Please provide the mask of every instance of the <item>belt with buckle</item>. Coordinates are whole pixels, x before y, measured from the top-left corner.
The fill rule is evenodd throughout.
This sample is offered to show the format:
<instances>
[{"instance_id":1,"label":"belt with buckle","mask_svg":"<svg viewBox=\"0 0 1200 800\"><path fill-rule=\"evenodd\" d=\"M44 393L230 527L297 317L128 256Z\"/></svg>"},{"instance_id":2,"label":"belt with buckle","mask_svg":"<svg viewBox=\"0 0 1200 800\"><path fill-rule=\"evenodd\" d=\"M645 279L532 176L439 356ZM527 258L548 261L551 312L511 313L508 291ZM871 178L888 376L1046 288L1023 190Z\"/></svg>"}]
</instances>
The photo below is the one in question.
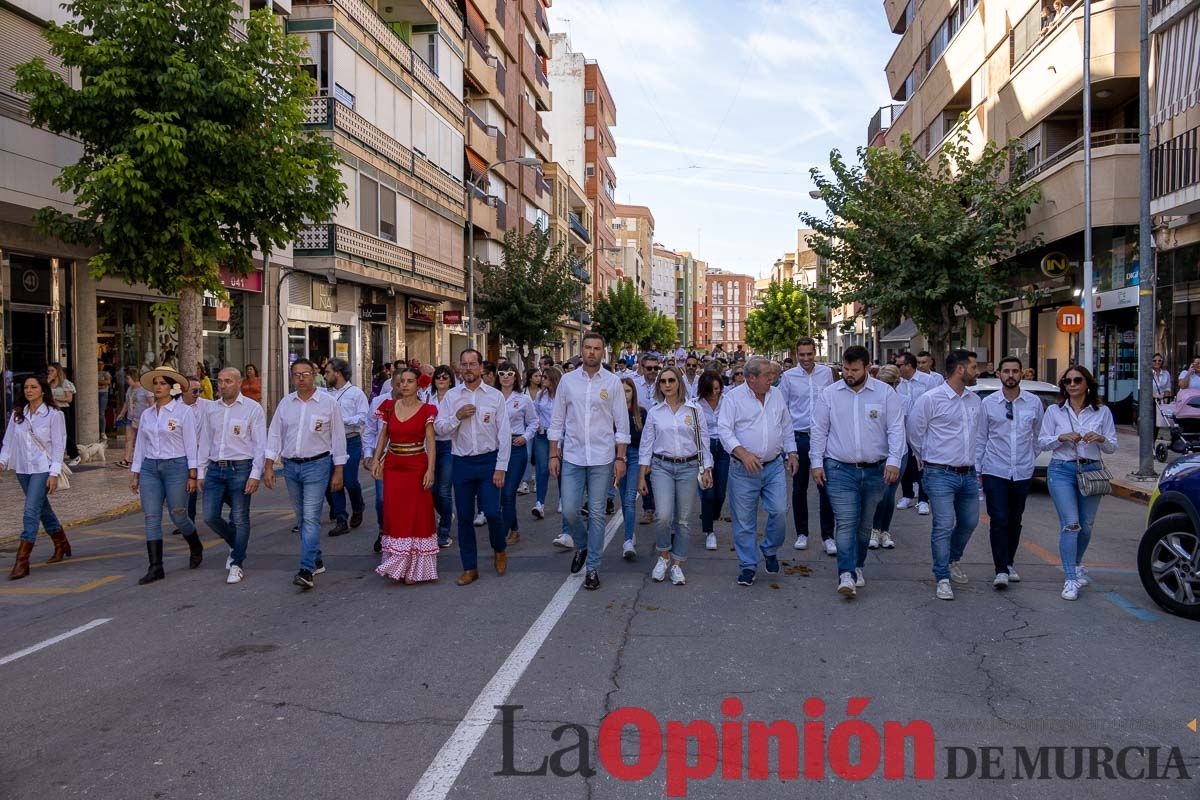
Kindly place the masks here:
<instances>
[{"instance_id":1,"label":"belt with buckle","mask_svg":"<svg viewBox=\"0 0 1200 800\"><path fill-rule=\"evenodd\" d=\"M1098 463L1098 459L1082 458L1077 458L1076 461L1081 464L1093 464Z\"/></svg>"},{"instance_id":2,"label":"belt with buckle","mask_svg":"<svg viewBox=\"0 0 1200 800\"><path fill-rule=\"evenodd\" d=\"M346 438L348 439L357 438L361 436L361 432L356 431L354 432L346 432Z\"/></svg>"},{"instance_id":3,"label":"belt with buckle","mask_svg":"<svg viewBox=\"0 0 1200 800\"><path fill-rule=\"evenodd\" d=\"M284 458L284 461L296 464L301 464L316 461L331 456L329 451L324 452L310 457L296 458Z\"/></svg>"},{"instance_id":4,"label":"belt with buckle","mask_svg":"<svg viewBox=\"0 0 1200 800\"><path fill-rule=\"evenodd\" d=\"M425 453L425 442L413 442L411 443L399 443L389 444L388 451L391 454L401 456L411 456Z\"/></svg>"},{"instance_id":5,"label":"belt with buckle","mask_svg":"<svg viewBox=\"0 0 1200 800\"><path fill-rule=\"evenodd\" d=\"M873 462L843 462L836 459L831 459L845 466L861 469L871 469L876 468L885 463L885 460L880 460Z\"/></svg>"},{"instance_id":6,"label":"belt with buckle","mask_svg":"<svg viewBox=\"0 0 1200 800\"><path fill-rule=\"evenodd\" d=\"M698 454L686 457L672 457L654 453L653 458L662 461L675 464L683 464L695 461L699 458Z\"/></svg>"},{"instance_id":7,"label":"belt with buckle","mask_svg":"<svg viewBox=\"0 0 1200 800\"><path fill-rule=\"evenodd\" d=\"M219 468L234 468L246 465L252 464L253 459L231 460L210 460L210 465Z\"/></svg>"},{"instance_id":8,"label":"belt with buckle","mask_svg":"<svg viewBox=\"0 0 1200 800\"><path fill-rule=\"evenodd\" d=\"M955 466L944 464L926 462L924 465L925 468L936 468L958 474L965 474L974 470L974 465L962 466Z\"/></svg>"}]
</instances>

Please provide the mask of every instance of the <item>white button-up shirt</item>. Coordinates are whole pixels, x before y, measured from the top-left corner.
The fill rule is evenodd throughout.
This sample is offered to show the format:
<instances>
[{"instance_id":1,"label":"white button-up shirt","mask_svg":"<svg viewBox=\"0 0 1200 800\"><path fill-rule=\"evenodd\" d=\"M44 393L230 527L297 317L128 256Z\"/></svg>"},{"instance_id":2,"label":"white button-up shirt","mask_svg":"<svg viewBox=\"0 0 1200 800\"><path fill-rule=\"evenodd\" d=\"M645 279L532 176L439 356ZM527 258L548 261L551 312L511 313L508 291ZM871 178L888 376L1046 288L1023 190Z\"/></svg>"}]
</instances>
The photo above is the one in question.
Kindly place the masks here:
<instances>
[{"instance_id":1,"label":"white button-up shirt","mask_svg":"<svg viewBox=\"0 0 1200 800\"><path fill-rule=\"evenodd\" d=\"M154 403L142 413L130 472L139 473L144 459L164 460L185 457L189 469L199 469L197 420L192 408L176 398L159 408Z\"/></svg>"},{"instance_id":2,"label":"white button-up shirt","mask_svg":"<svg viewBox=\"0 0 1200 800\"><path fill-rule=\"evenodd\" d=\"M36 474L47 473L53 476L60 475L66 441L65 417L61 411L43 402L35 413L30 414L27 406L22 423L16 422L14 416L10 416L0 449L0 463L19 474ZM35 435L40 444L34 441Z\"/></svg>"},{"instance_id":3,"label":"white button-up shirt","mask_svg":"<svg viewBox=\"0 0 1200 800\"><path fill-rule=\"evenodd\" d=\"M580 368L564 375L557 389L548 436L549 440L559 442L562 460L578 466L598 466L611 463L615 460L617 444L630 444L629 415L622 382L613 374L599 368L594 376L589 376L584 368Z\"/></svg>"},{"instance_id":4,"label":"white button-up shirt","mask_svg":"<svg viewBox=\"0 0 1200 800\"><path fill-rule=\"evenodd\" d=\"M265 455L267 430L265 413L260 403L249 399L239 394L231 404L226 404L223 400L209 401L194 407L200 417L198 453L198 477L203 479L209 461L231 461L252 460L250 478L257 480L261 477Z\"/></svg>"},{"instance_id":5,"label":"white button-up shirt","mask_svg":"<svg viewBox=\"0 0 1200 800\"><path fill-rule=\"evenodd\" d=\"M901 377L896 389L905 402L905 406L906 416L910 413L917 399L929 389L933 387L928 382L917 377L919 375L924 375L924 373L916 372L911 380Z\"/></svg>"},{"instance_id":6,"label":"white button-up shirt","mask_svg":"<svg viewBox=\"0 0 1200 800\"><path fill-rule=\"evenodd\" d=\"M339 389L327 387L323 390L334 398L341 410L343 426L346 435L361 433L370 415L370 403L364 392L356 384L347 383Z\"/></svg>"},{"instance_id":7,"label":"white button-up shirt","mask_svg":"<svg viewBox=\"0 0 1200 800\"><path fill-rule=\"evenodd\" d=\"M700 377L699 371L693 378L689 379L685 372L683 375L683 383L686 393L687 399L695 399L698 395L698 385Z\"/></svg>"},{"instance_id":8,"label":"white button-up shirt","mask_svg":"<svg viewBox=\"0 0 1200 800\"><path fill-rule=\"evenodd\" d=\"M502 393L481 381L473 392L464 384L457 385L448 391L439 409L434 432L451 437L453 455L463 457L479 455L497 451L496 471L506 471L511 451L511 432L508 414ZM457 412L466 405L475 405L476 411L474 415L462 420L457 417Z\"/></svg>"},{"instance_id":9,"label":"white button-up shirt","mask_svg":"<svg viewBox=\"0 0 1200 800\"><path fill-rule=\"evenodd\" d=\"M1117 431L1109 408L1104 405L1094 408L1086 405L1081 414L1076 415L1069 402L1050 406L1045 412L1038 440L1039 450L1052 450L1052 459L1073 460L1080 458L1099 460L1102 452L1111 454L1117 451ZM1059 435L1073 431L1082 434L1094 432L1106 437L1104 443L1072 444L1058 441Z\"/></svg>"},{"instance_id":10,"label":"white button-up shirt","mask_svg":"<svg viewBox=\"0 0 1200 800\"><path fill-rule=\"evenodd\" d=\"M701 410L705 419L707 429L710 438L718 438L719 433L718 428L719 415L724 401L725 391L722 392L718 400L716 409L712 408L706 400L697 399L696 403Z\"/></svg>"},{"instance_id":11,"label":"white button-up shirt","mask_svg":"<svg viewBox=\"0 0 1200 800\"><path fill-rule=\"evenodd\" d=\"M1152 370L1152 382L1154 395L1157 399L1172 394L1172 381L1171 374L1164 368L1159 370Z\"/></svg>"},{"instance_id":12,"label":"white button-up shirt","mask_svg":"<svg viewBox=\"0 0 1200 800\"><path fill-rule=\"evenodd\" d=\"M914 374L914 379L920 381L925 384L927 391L945 383L945 378L942 374L935 372L926 373L918 369Z\"/></svg>"},{"instance_id":13,"label":"white button-up shirt","mask_svg":"<svg viewBox=\"0 0 1200 800\"><path fill-rule=\"evenodd\" d=\"M809 431L812 426L813 411L818 398L824 389L832 384L834 380L832 371L827 365L815 364L811 373L804 370L802 366L797 366L783 373L778 387L786 402L791 416L791 430L796 431Z\"/></svg>"},{"instance_id":14,"label":"white button-up shirt","mask_svg":"<svg viewBox=\"0 0 1200 800\"><path fill-rule=\"evenodd\" d=\"M660 455L672 458L685 458L700 454L702 461L702 467L708 468L712 466L712 456L709 447L709 431L704 414L694 401L682 403L674 413L665 401L656 405L647 413L638 452L648 454L644 463L649 466L651 455ZM697 443L697 424L699 428L699 447Z\"/></svg>"},{"instance_id":15,"label":"white button-up shirt","mask_svg":"<svg viewBox=\"0 0 1200 800\"><path fill-rule=\"evenodd\" d=\"M534 401L535 410L538 418L539 429L538 433L544 433L549 430L552 420L554 403L554 399L548 390L543 388L539 390Z\"/></svg>"},{"instance_id":16,"label":"white button-up shirt","mask_svg":"<svg viewBox=\"0 0 1200 800\"><path fill-rule=\"evenodd\" d=\"M982 399L976 443L976 463L981 473L1013 481L1029 480L1033 476L1044 407L1041 400L1031 392L1021 391L1011 405L1011 413L1003 391L997 391Z\"/></svg>"},{"instance_id":17,"label":"white button-up shirt","mask_svg":"<svg viewBox=\"0 0 1200 800\"><path fill-rule=\"evenodd\" d=\"M921 395L915 403L907 424L909 441L915 454L925 463L960 467L975 465L975 444L981 401L975 393L966 388L959 395L947 384L943 383Z\"/></svg>"},{"instance_id":18,"label":"white button-up shirt","mask_svg":"<svg viewBox=\"0 0 1200 800\"><path fill-rule=\"evenodd\" d=\"M296 392L287 395L278 405L268 430L265 458L274 462L277 458L292 459L309 458L327 452L331 454L334 465L344 465L348 459L345 432L339 405L330 394L317 389L307 401L301 399Z\"/></svg>"},{"instance_id":19,"label":"white button-up shirt","mask_svg":"<svg viewBox=\"0 0 1200 800\"><path fill-rule=\"evenodd\" d=\"M524 436L527 440L531 439L536 435L538 426L538 418L533 402L527 393L514 391L505 399L505 406L508 412L510 432L513 437Z\"/></svg>"},{"instance_id":20,"label":"white button-up shirt","mask_svg":"<svg viewBox=\"0 0 1200 800\"><path fill-rule=\"evenodd\" d=\"M657 379L647 380L645 376L634 376L633 380L637 394L638 404L644 409L649 409L654 403L653 397L654 391L654 384Z\"/></svg>"},{"instance_id":21,"label":"white button-up shirt","mask_svg":"<svg viewBox=\"0 0 1200 800\"><path fill-rule=\"evenodd\" d=\"M761 402L746 383L729 389L723 396L718 422L719 437L726 451L731 454L739 445L763 461L770 461L781 453L795 453L796 449L791 417L782 395L776 387L770 387Z\"/></svg>"},{"instance_id":22,"label":"white button-up shirt","mask_svg":"<svg viewBox=\"0 0 1200 800\"><path fill-rule=\"evenodd\" d=\"M376 396L371 402L368 419L363 428L362 435L363 458L373 458L379 435L386 425L386 421L377 413L382 404L389 399L399 400L391 395L389 382L389 392Z\"/></svg>"},{"instance_id":23,"label":"white button-up shirt","mask_svg":"<svg viewBox=\"0 0 1200 800\"><path fill-rule=\"evenodd\" d=\"M842 379L828 386L818 396L811 429L810 460L814 467L821 467L824 456L847 464L870 463L886 460L887 466L899 467L906 448L902 398L889 386L878 379L867 377L861 389L855 392Z\"/></svg>"}]
</instances>

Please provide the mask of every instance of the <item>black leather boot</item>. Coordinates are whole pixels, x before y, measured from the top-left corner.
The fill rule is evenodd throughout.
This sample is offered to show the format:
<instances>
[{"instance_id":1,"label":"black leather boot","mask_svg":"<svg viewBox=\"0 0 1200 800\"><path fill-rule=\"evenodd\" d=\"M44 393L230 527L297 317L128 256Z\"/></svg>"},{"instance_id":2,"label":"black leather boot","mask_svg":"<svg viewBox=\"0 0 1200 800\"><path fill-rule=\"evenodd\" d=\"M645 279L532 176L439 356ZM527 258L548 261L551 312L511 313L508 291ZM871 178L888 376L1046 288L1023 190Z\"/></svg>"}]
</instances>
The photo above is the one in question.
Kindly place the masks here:
<instances>
[{"instance_id":1,"label":"black leather boot","mask_svg":"<svg viewBox=\"0 0 1200 800\"><path fill-rule=\"evenodd\" d=\"M155 581L162 580L165 576L162 564L163 542L160 540L146 542L149 564L149 568L146 574L138 581L139 585L144 585Z\"/></svg>"},{"instance_id":2,"label":"black leather boot","mask_svg":"<svg viewBox=\"0 0 1200 800\"><path fill-rule=\"evenodd\" d=\"M196 531L183 536L188 545L190 553L189 564L189 569L195 569L202 564L204 548Z\"/></svg>"}]
</instances>

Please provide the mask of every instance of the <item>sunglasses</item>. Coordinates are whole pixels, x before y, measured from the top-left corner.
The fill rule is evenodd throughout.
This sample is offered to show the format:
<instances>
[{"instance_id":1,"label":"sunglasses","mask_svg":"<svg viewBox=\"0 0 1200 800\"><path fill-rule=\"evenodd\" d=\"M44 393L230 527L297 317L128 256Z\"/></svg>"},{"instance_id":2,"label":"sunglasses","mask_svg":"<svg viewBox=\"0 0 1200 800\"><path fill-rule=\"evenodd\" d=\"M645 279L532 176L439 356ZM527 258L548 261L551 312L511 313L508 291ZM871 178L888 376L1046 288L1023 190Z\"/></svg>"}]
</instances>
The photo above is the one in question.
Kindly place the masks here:
<instances>
[{"instance_id":1,"label":"sunglasses","mask_svg":"<svg viewBox=\"0 0 1200 800\"><path fill-rule=\"evenodd\" d=\"M660 385L671 385L677 382L675 378L671 377L663 378L658 381Z\"/></svg>"},{"instance_id":2,"label":"sunglasses","mask_svg":"<svg viewBox=\"0 0 1200 800\"><path fill-rule=\"evenodd\" d=\"M1073 385L1085 383L1085 379L1082 377L1076 376L1078 377L1074 377L1064 378L1062 382L1064 385Z\"/></svg>"},{"instance_id":3,"label":"sunglasses","mask_svg":"<svg viewBox=\"0 0 1200 800\"><path fill-rule=\"evenodd\" d=\"M649 372L656 372L660 371L661 367L659 366L643 366L644 371Z\"/></svg>"},{"instance_id":4,"label":"sunglasses","mask_svg":"<svg viewBox=\"0 0 1200 800\"><path fill-rule=\"evenodd\" d=\"M743 377L744 373L739 371L740 372L737 372L733 373L733 377Z\"/></svg>"},{"instance_id":5,"label":"sunglasses","mask_svg":"<svg viewBox=\"0 0 1200 800\"><path fill-rule=\"evenodd\" d=\"M197 396L201 395L202 391L201 389L194 389L190 390L190 392L193 396Z\"/></svg>"},{"instance_id":6,"label":"sunglasses","mask_svg":"<svg viewBox=\"0 0 1200 800\"><path fill-rule=\"evenodd\" d=\"M516 372L511 370L503 370L496 373L499 377L512 377L516 375Z\"/></svg>"},{"instance_id":7,"label":"sunglasses","mask_svg":"<svg viewBox=\"0 0 1200 800\"><path fill-rule=\"evenodd\" d=\"M1014 409L1013 402L1005 400L1006 414L1006 418L1010 421L1014 419Z\"/></svg>"}]
</instances>

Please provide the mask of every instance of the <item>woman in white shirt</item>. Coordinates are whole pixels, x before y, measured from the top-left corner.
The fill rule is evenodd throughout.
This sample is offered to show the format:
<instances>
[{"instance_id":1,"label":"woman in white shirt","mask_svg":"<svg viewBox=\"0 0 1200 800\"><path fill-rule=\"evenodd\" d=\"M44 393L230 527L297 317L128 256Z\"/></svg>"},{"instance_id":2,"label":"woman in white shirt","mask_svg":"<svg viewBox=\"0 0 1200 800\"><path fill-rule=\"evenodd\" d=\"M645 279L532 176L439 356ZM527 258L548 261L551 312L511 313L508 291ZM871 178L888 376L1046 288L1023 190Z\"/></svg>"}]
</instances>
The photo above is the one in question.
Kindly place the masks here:
<instances>
[{"instance_id":1,"label":"woman in white shirt","mask_svg":"<svg viewBox=\"0 0 1200 800\"><path fill-rule=\"evenodd\" d=\"M656 508L656 548L660 555L651 573L655 581L663 581L669 571L673 585L683 585L685 581L682 565L689 553L688 529L693 503L697 495L697 478L699 473L701 490L712 487L712 455L708 446L709 434L704 414L694 402L685 400L682 371L675 367L666 367L655 382L654 399L658 402L648 411L639 449L640 459L639 493L644 496L649 492L648 477L653 486Z\"/></svg>"},{"instance_id":2,"label":"woman in white shirt","mask_svg":"<svg viewBox=\"0 0 1200 800\"><path fill-rule=\"evenodd\" d=\"M713 478L711 487L701 491L701 513L702 529L706 539L705 550L717 550L717 544L713 525L719 519L726 497L730 459L717 434L717 424L724 385L719 373L711 369L706 371L698 378L697 403L703 414L709 436L709 448L712 456Z\"/></svg>"},{"instance_id":3,"label":"woman in white shirt","mask_svg":"<svg viewBox=\"0 0 1200 800\"><path fill-rule=\"evenodd\" d=\"M547 433L551 423L555 394L563 372L556 367L549 366L542 369L542 387L534 397L534 405L538 418L538 428L534 441L533 457L535 468L535 481L536 501L531 514L538 519L544 519L544 504L548 489L549 479L549 443Z\"/></svg>"},{"instance_id":4,"label":"woman in white shirt","mask_svg":"<svg viewBox=\"0 0 1200 800\"><path fill-rule=\"evenodd\" d=\"M509 462L501 495L501 512L508 545L514 545L520 541L519 526L516 514L516 501L517 491L523 479L528 459L527 443L536 435L539 425L537 414L530 396L521 390L523 386L520 371L513 363L506 360L497 363L496 373L500 390L504 397L505 408L508 414L512 438Z\"/></svg>"},{"instance_id":5,"label":"woman in white shirt","mask_svg":"<svg viewBox=\"0 0 1200 800\"><path fill-rule=\"evenodd\" d=\"M436 435L435 439L436 445L435 478L433 495L435 510L438 517L437 539L439 547L443 549L451 546L450 528L453 516L453 506L452 475L453 461L451 437L447 435ZM433 379L426 402L439 408L449 390L455 386L455 376L449 366L441 365L436 368L433 374Z\"/></svg>"},{"instance_id":6,"label":"woman in white shirt","mask_svg":"<svg viewBox=\"0 0 1200 800\"><path fill-rule=\"evenodd\" d=\"M1060 520L1059 548L1065 575L1062 597L1067 600L1076 600L1080 589L1091 582L1082 561L1089 543L1101 496L1085 496L1078 490L1077 473L1097 470L1102 467L1102 453L1114 453L1118 447L1116 429L1110 410L1099 401L1097 381L1083 366L1071 366L1059 381L1060 401L1045 411L1038 440L1039 450L1052 450L1052 459L1048 468L1048 488Z\"/></svg>"},{"instance_id":7,"label":"woman in white shirt","mask_svg":"<svg viewBox=\"0 0 1200 800\"><path fill-rule=\"evenodd\" d=\"M71 555L70 545L47 497L57 489L65 449L66 431L64 414L52 406L52 389L42 377L30 376L24 380L22 393L10 417L0 449L0 471L12 468L25 495L23 523L16 559L10 575L12 581L28 576L30 569L29 562L40 524L50 536L55 546L54 554L47 563L56 563Z\"/></svg>"},{"instance_id":8,"label":"woman in white shirt","mask_svg":"<svg viewBox=\"0 0 1200 800\"><path fill-rule=\"evenodd\" d=\"M188 543L190 552L189 567L194 570L202 562L203 548L194 524L187 514L188 496L197 492L198 442L197 425L192 409L179 398L189 383L186 377L171 369L164 367L146 372L140 379L143 386L154 395L154 403L142 413L131 469L131 491L140 497L144 514L149 570L138 582L143 585L165 578L162 563L162 514L165 501L172 521Z\"/></svg>"}]
</instances>

